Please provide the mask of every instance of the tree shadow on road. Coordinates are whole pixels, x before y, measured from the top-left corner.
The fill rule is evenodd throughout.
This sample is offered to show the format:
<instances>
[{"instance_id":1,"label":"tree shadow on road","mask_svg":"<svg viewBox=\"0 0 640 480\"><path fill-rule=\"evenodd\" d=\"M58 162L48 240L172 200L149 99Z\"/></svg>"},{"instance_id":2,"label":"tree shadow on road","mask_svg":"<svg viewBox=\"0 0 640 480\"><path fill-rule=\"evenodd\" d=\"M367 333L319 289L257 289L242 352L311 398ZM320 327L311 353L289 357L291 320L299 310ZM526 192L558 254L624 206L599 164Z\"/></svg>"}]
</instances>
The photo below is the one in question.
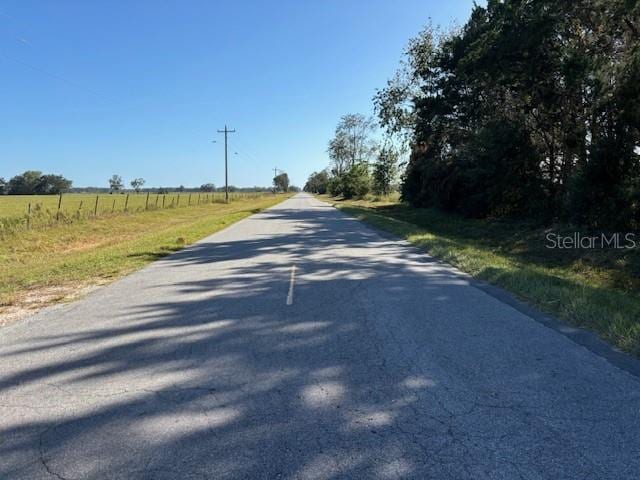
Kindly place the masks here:
<instances>
[{"instance_id":1,"label":"tree shadow on road","mask_svg":"<svg viewBox=\"0 0 640 480\"><path fill-rule=\"evenodd\" d=\"M0 478L58 477L63 479L142 478L426 478L482 478L480 451L472 451L455 430L455 420L466 415L486 415L479 403L497 402L481 374L454 392L456 381L429 359L439 352L425 350L425 335L437 340L433 349L445 349L471 335L493 335L502 324L440 323L421 328L449 299L467 291L466 282L424 256L397 246L331 209L321 209L315 214L282 208L266 211L249 221L286 221L292 229L228 242L222 234L164 258L138 277L130 277L76 305L55 332L28 336L11 345L0 344L5 366L0 381L0 403L7 416L0 430ZM483 461L517 477L517 462L501 460L497 445L506 432L527 439L513 430L531 428L531 421L520 415L490 428L485 440L493 449ZM128 303L104 310L93 306L128 291ZM298 274L293 305L286 305L291 266L296 264ZM481 351L450 360L449 370L455 372ZM567 448L551 441L535 453L557 455ZM505 356L521 354L491 342L485 348L505 348ZM415 310L415 291L422 291L421 311ZM463 393L469 384L478 386L472 398ZM373 249L387 249L384 257L367 255ZM174 278L163 274L167 269L178 272ZM431 275L423 275L426 263Z\"/></svg>"}]
</instances>

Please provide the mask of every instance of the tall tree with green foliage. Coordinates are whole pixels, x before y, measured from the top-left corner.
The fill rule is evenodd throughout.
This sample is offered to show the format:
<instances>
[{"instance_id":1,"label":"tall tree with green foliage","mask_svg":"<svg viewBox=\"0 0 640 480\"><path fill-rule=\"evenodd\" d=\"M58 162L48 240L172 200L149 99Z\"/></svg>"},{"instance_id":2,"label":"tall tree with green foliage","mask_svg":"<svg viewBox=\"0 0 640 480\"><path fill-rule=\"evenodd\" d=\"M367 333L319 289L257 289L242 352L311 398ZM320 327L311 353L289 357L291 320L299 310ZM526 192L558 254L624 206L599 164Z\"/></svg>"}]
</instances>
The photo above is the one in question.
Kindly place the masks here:
<instances>
[{"instance_id":1,"label":"tall tree with green foliage","mask_svg":"<svg viewBox=\"0 0 640 480\"><path fill-rule=\"evenodd\" d=\"M55 175L50 174L46 175L42 175L37 183L35 191L36 194L59 194L67 192L72 187L72 181L69 180L60 175Z\"/></svg>"},{"instance_id":2,"label":"tall tree with green foliage","mask_svg":"<svg viewBox=\"0 0 640 480\"><path fill-rule=\"evenodd\" d=\"M23 173L15 176L10 179L8 183L8 193L12 195L31 195L36 193L36 190L42 176L42 172L38 171L26 171Z\"/></svg>"},{"instance_id":3,"label":"tall tree with green foliage","mask_svg":"<svg viewBox=\"0 0 640 480\"><path fill-rule=\"evenodd\" d=\"M336 128L334 137L329 141L328 150L329 156L333 164L333 173L339 176L345 173L355 165L362 162L368 162L376 150L375 142L372 140L371 135L376 125L372 119L360 114L348 114L342 116Z\"/></svg>"},{"instance_id":4,"label":"tall tree with green foliage","mask_svg":"<svg viewBox=\"0 0 640 480\"><path fill-rule=\"evenodd\" d=\"M22 174L14 176L6 185L7 193L12 195L57 194L63 193L69 190L72 185L71 181L60 175L47 174L43 175L40 171L27 171Z\"/></svg>"},{"instance_id":5,"label":"tall tree with green foliage","mask_svg":"<svg viewBox=\"0 0 640 480\"><path fill-rule=\"evenodd\" d=\"M304 187L304 191L307 192L319 194L323 194L327 193L329 180L329 176L326 170L323 170L319 172L313 172L309 177Z\"/></svg>"},{"instance_id":6,"label":"tall tree with green foliage","mask_svg":"<svg viewBox=\"0 0 640 480\"><path fill-rule=\"evenodd\" d=\"M474 216L518 216L544 220L561 219L602 228L640 228L640 55L640 2L633 0L578 0L573 2L510 0L488 0L486 7L476 6L463 28L441 36L428 29L412 41L400 73L373 99L381 124L391 133L412 129L413 150L403 178L402 196L416 206L436 206Z\"/></svg>"},{"instance_id":7,"label":"tall tree with green foliage","mask_svg":"<svg viewBox=\"0 0 640 480\"><path fill-rule=\"evenodd\" d=\"M116 192L116 193L124 189L124 183L122 178L120 175L114 174L109 180L109 186L111 193Z\"/></svg>"},{"instance_id":8,"label":"tall tree with green foliage","mask_svg":"<svg viewBox=\"0 0 640 480\"><path fill-rule=\"evenodd\" d=\"M139 193L142 187L145 183L145 180L142 178L135 178L130 182L131 186L137 194L138 193Z\"/></svg>"},{"instance_id":9,"label":"tall tree with green foliage","mask_svg":"<svg viewBox=\"0 0 640 480\"><path fill-rule=\"evenodd\" d=\"M289 188L289 178L287 172L283 172L273 177L273 184L276 191L288 192Z\"/></svg>"},{"instance_id":10,"label":"tall tree with green foliage","mask_svg":"<svg viewBox=\"0 0 640 480\"><path fill-rule=\"evenodd\" d=\"M372 184L374 193L381 195L388 195L391 193L393 185L396 179L398 170L398 155L396 151L389 147L384 147L379 152L373 167L373 173Z\"/></svg>"}]
</instances>

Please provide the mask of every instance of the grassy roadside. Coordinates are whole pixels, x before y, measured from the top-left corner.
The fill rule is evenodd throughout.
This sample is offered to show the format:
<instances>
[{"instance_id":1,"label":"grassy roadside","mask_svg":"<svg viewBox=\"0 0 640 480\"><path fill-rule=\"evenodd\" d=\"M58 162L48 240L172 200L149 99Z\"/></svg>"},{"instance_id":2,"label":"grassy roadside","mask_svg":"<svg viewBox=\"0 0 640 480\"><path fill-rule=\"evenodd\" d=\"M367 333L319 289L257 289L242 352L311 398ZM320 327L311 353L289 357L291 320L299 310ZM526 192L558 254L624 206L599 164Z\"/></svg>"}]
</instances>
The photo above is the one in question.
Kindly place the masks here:
<instances>
[{"instance_id":1,"label":"grassy roadside","mask_svg":"<svg viewBox=\"0 0 640 480\"><path fill-rule=\"evenodd\" d=\"M263 209L280 202L287 197L267 195L257 198L235 200L228 204L208 204L182 209L169 209L101 217L90 221L62 225L48 229L23 232L4 238L0 246L0 323L23 316L26 311L70 298L89 286L106 283L142 267L150 262Z\"/></svg>"},{"instance_id":2,"label":"grassy roadside","mask_svg":"<svg viewBox=\"0 0 640 480\"><path fill-rule=\"evenodd\" d=\"M376 227L404 238L433 255L476 277L510 291L529 303L572 324L596 331L603 338L620 348L635 355L640 355L640 256L639 250L556 250L546 248L546 234L550 231L567 235L571 233L567 227L545 229L522 223L472 220L428 209L415 209L394 201L341 201L322 197L347 213Z\"/></svg>"}]
</instances>

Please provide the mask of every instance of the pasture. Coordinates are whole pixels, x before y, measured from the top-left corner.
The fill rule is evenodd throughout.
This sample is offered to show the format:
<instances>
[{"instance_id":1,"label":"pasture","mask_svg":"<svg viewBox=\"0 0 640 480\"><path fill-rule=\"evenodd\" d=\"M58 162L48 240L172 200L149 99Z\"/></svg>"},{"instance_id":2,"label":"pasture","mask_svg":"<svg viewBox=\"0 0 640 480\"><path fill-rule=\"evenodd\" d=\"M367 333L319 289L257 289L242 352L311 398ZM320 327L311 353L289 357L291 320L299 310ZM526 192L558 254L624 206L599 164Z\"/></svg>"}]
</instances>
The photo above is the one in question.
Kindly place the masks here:
<instances>
[{"instance_id":1,"label":"pasture","mask_svg":"<svg viewBox=\"0 0 640 480\"><path fill-rule=\"evenodd\" d=\"M93 194L75 193L59 195L0 195L0 235L35 227L50 226L59 222L70 222L83 219L126 212L131 213L169 208L175 208L225 202L224 192L174 192L163 194L140 192L142 193L110 194ZM268 194L253 192L231 192L229 196L231 202L239 200L257 198Z\"/></svg>"},{"instance_id":2,"label":"pasture","mask_svg":"<svg viewBox=\"0 0 640 480\"><path fill-rule=\"evenodd\" d=\"M164 194L149 193L147 201L147 192L142 193L118 194L96 194L74 193L62 195L61 210L67 214L79 211L87 211L94 212L97 200L97 214L125 211L125 206L128 211L140 211L146 208L157 208L173 206L186 206L201 203L224 203L224 192L205 193L175 192ZM23 217L28 214L29 203L34 210L38 204L42 209L56 214L60 197L56 195L5 195L0 197L0 218ZM230 192L230 201L242 198L256 198L264 193L241 192L243 193Z\"/></svg>"}]
</instances>

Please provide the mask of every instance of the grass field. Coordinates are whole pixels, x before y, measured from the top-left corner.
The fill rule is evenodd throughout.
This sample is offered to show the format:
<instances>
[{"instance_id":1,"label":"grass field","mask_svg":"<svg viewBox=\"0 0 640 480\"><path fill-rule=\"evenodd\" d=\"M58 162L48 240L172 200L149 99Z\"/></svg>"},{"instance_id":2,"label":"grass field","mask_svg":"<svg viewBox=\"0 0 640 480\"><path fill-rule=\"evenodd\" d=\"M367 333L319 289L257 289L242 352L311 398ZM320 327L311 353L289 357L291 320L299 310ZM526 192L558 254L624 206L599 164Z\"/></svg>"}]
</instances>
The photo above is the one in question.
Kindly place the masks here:
<instances>
[{"instance_id":1,"label":"grass field","mask_svg":"<svg viewBox=\"0 0 640 480\"><path fill-rule=\"evenodd\" d=\"M0 195L0 232L18 230L27 227L27 218L31 210L30 226L48 226L56 219L68 220L127 211L132 212L154 209L183 207L198 205L202 203L223 203L225 198L223 192L207 193L182 193L175 192L166 194L143 193L119 194L64 194L61 199L56 195ZM254 198L264 195L263 193L239 192L230 192L230 200ZM60 214L58 214L58 207L60 203Z\"/></svg>"},{"instance_id":2,"label":"grass field","mask_svg":"<svg viewBox=\"0 0 640 480\"><path fill-rule=\"evenodd\" d=\"M640 356L640 249L626 250L605 249L599 250L556 250L546 248L545 235L550 231L569 235L573 230L566 226L544 229L534 225L516 222L474 220L446 214L432 209L417 209L401 204L395 199L383 199L379 201L340 201L325 197L329 201L348 213L379 228L393 233L428 251L433 255L476 277L509 290L525 301L572 324L596 331L605 339L626 351Z\"/></svg>"},{"instance_id":3,"label":"grass field","mask_svg":"<svg viewBox=\"0 0 640 480\"><path fill-rule=\"evenodd\" d=\"M88 220L56 224L50 228L22 231L6 236L0 244L0 325L7 318L22 314L27 310L70 298L87 286L108 282L237 221L283 200L287 196L281 195L264 194L253 198L236 196L231 203L208 203L185 208L171 208L101 216Z\"/></svg>"}]
</instances>

